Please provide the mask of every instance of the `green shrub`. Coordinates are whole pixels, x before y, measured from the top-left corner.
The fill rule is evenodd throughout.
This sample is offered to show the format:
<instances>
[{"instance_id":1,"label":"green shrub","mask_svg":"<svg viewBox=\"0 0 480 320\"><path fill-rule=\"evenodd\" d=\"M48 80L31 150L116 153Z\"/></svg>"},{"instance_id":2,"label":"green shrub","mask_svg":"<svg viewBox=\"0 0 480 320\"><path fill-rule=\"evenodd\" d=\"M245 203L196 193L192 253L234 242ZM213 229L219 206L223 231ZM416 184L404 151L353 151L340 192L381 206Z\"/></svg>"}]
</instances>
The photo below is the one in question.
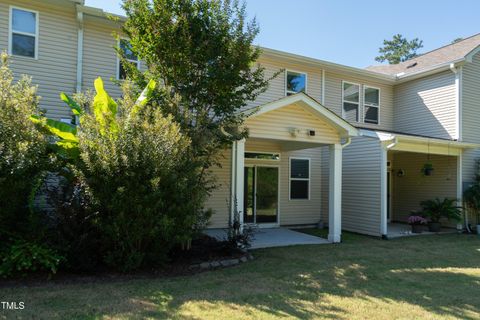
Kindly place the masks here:
<instances>
[{"instance_id":1,"label":"green shrub","mask_svg":"<svg viewBox=\"0 0 480 320\"><path fill-rule=\"evenodd\" d=\"M171 248L178 244L188 243L198 229L204 226L206 214L201 206L206 196L203 185L198 182L199 173L198 163L191 160L190 140L182 134L171 116L165 117L158 105L149 103L149 96L154 90L155 82L151 81L137 100L134 87L127 82L124 88L124 98L117 103L104 91L102 79L95 80L96 96L80 110L79 105L63 94L64 99L80 118L80 125L76 129L51 120L34 119L48 131L57 136L56 146L60 155L69 157L76 180L82 182L89 195L89 209L85 211L85 205L77 208L70 204L62 209L57 226L63 231L61 220L65 221L64 226L69 228L80 220L86 223L69 235L68 257L75 248L85 249L71 234L77 234L78 239L86 235L89 223L98 233L99 245L96 251L107 265L115 269L130 270L148 265L156 265L164 262ZM84 219L86 214L90 217L87 224Z\"/></svg>"},{"instance_id":2,"label":"green shrub","mask_svg":"<svg viewBox=\"0 0 480 320\"><path fill-rule=\"evenodd\" d=\"M98 204L99 226L103 235L103 244L106 253L105 260L109 266L123 270L131 270L147 264L157 264L163 262L173 245L190 240L197 218L195 190L192 186L197 174L192 172L188 154L189 140L182 135L171 117L164 117L157 106L147 105L135 112L130 92L125 92L125 97L118 107L123 112L117 112L117 106L110 101L110 106L100 111L94 109L102 101L109 101L104 97L101 101L102 90L97 83L97 95L93 104L92 113L87 113L81 117L81 124L78 132L80 155L79 169Z\"/></svg>"},{"instance_id":3,"label":"green shrub","mask_svg":"<svg viewBox=\"0 0 480 320\"><path fill-rule=\"evenodd\" d=\"M102 261L101 242L102 238L97 225L98 212L94 211L92 197L84 181L74 177L69 177L69 179L62 179L57 187L51 189L48 194L48 199L50 206L55 209L49 215L51 222L48 237L51 243L66 259L64 267L72 271L89 272L96 271L101 265Z\"/></svg>"},{"instance_id":4,"label":"green shrub","mask_svg":"<svg viewBox=\"0 0 480 320\"><path fill-rule=\"evenodd\" d=\"M15 275L25 275L30 272L45 271L53 274L57 273L59 264L65 259L56 252L45 245L35 243L23 240L17 240L8 248L3 252L0 267L0 276L5 277L9 277Z\"/></svg>"},{"instance_id":5,"label":"green shrub","mask_svg":"<svg viewBox=\"0 0 480 320\"><path fill-rule=\"evenodd\" d=\"M18 82L14 82L13 72L9 69L7 56L4 52L1 57L0 76L0 243L4 243L9 236L20 237L26 234L31 235L36 229L29 211L29 200L33 202L32 190L40 184L38 182L49 163L47 152L47 143L46 139L29 119L33 115L38 114L38 106L39 98L36 93L36 87L31 85L29 77L22 77Z\"/></svg>"}]
</instances>

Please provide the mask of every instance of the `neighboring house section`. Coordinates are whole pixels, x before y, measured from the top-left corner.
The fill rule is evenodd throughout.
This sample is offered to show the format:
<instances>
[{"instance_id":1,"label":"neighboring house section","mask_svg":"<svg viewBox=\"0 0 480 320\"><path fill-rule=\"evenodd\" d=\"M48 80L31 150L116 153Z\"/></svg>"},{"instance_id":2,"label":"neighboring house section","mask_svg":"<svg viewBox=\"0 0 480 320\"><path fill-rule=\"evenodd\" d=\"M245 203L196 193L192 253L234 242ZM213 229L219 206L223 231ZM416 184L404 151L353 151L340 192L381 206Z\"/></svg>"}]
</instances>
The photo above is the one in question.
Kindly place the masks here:
<instances>
[{"instance_id":1,"label":"neighboring house section","mask_svg":"<svg viewBox=\"0 0 480 320\"><path fill-rule=\"evenodd\" d=\"M59 98L59 92L64 91L70 93L74 92L76 83L77 43L77 28L75 3L70 1L55 1L4 0L0 2L0 50L14 53L10 61L10 65L17 79L24 73L32 77L33 83L39 86L38 92L41 97L41 107L46 109L48 117L60 118L70 118L70 111L63 106Z\"/></svg>"},{"instance_id":2,"label":"neighboring house section","mask_svg":"<svg viewBox=\"0 0 480 320\"><path fill-rule=\"evenodd\" d=\"M427 76L423 78L413 80L395 86L394 91L394 121L393 130L400 132L446 139L457 139L457 115L455 74L449 70L440 73Z\"/></svg>"},{"instance_id":3,"label":"neighboring house section","mask_svg":"<svg viewBox=\"0 0 480 320\"><path fill-rule=\"evenodd\" d=\"M420 201L436 197L456 197L460 201L464 187L472 181L476 162L480 155L480 35L476 35L396 65L383 65L361 69L265 48L257 62L266 69L266 78L273 77L267 90L240 110L248 116L245 124L250 134L248 139L236 142L218 160L223 165L211 169L218 185L205 205L215 211L210 223L211 228L226 228L237 208L242 222L266 227L315 225L321 220L330 226L329 240L339 242L342 229L377 236L389 236L389 222L405 222L411 211L418 210ZM119 45L127 54L128 60L144 71L147 67L129 50L128 39L121 38L121 26L125 18L120 16L114 23L102 10L85 6L83 0L0 0L0 50L7 50L11 55L11 67L16 77L26 73L38 87L42 107L49 117L71 121L70 111L59 98L59 92L73 93L92 89L94 80L99 76L103 78L107 91L116 98L121 97L120 82L124 75L115 48ZM426 164L434 166L433 176L424 175L421 168ZM114 34L118 34L122 40L117 40Z\"/></svg>"},{"instance_id":4,"label":"neighboring house section","mask_svg":"<svg viewBox=\"0 0 480 320\"><path fill-rule=\"evenodd\" d=\"M118 78L119 63L114 49L117 45L117 41L114 37L114 32L120 33L120 22L109 21L103 11L82 6L80 0L50 0L46 1L32 0L0 0L0 50L11 54L10 66L17 78L24 74L29 75L32 79L33 84L38 85L38 93L41 97L40 104L41 108L45 110L48 117L69 121L71 117L70 111L59 98L60 91L71 95L79 89L84 90L93 89L93 80L99 76L103 78L107 90L115 97L120 97L121 93L120 87L112 82Z\"/></svg>"},{"instance_id":5,"label":"neighboring house section","mask_svg":"<svg viewBox=\"0 0 480 320\"><path fill-rule=\"evenodd\" d=\"M472 56L472 62L464 65L462 70L461 99L462 103L461 126L461 137L463 141L475 143L480 143L480 52ZM463 155L463 180L467 183L473 181L476 170L476 160L480 159L480 150L478 149L467 152Z\"/></svg>"}]
</instances>

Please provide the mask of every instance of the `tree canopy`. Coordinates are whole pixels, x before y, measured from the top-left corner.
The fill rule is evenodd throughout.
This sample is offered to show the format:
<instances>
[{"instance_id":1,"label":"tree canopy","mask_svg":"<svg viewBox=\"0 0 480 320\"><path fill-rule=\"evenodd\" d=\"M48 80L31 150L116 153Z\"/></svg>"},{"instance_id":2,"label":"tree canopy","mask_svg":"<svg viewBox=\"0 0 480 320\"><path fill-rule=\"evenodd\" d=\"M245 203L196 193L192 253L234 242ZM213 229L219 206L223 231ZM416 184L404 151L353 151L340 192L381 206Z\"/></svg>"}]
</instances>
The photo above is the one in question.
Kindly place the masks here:
<instances>
[{"instance_id":1,"label":"tree canopy","mask_svg":"<svg viewBox=\"0 0 480 320\"><path fill-rule=\"evenodd\" d=\"M412 40L408 40L400 34L397 34L393 36L392 40L383 40L383 47L380 47L379 50L380 55L375 58L376 61L381 62L388 61L389 64L397 64L413 58L417 56L417 50L423 47L423 41L416 38Z\"/></svg>"}]
</instances>

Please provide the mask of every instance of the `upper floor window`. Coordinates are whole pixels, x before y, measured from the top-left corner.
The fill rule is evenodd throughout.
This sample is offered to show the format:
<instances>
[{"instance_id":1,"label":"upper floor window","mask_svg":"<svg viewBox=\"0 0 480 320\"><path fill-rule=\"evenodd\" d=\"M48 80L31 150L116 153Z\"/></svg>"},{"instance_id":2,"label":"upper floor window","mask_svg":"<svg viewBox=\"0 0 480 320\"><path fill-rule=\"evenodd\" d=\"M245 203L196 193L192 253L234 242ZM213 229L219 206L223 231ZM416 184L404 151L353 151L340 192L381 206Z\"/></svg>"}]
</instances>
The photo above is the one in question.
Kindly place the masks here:
<instances>
[{"instance_id":1,"label":"upper floor window","mask_svg":"<svg viewBox=\"0 0 480 320\"><path fill-rule=\"evenodd\" d=\"M297 72L290 71L286 71L286 94L287 96L301 92L306 92L306 74Z\"/></svg>"},{"instance_id":2,"label":"upper floor window","mask_svg":"<svg viewBox=\"0 0 480 320\"><path fill-rule=\"evenodd\" d=\"M380 89L367 86L364 86L364 123L379 124L379 116L380 94Z\"/></svg>"},{"instance_id":3,"label":"upper floor window","mask_svg":"<svg viewBox=\"0 0 480 320\"><path fill-rule=\"evenodd\" d=\"M9 46L9 50L12 55L28 57L37 59L38 53L38 12L12 7L10 9L10 23Z\"/></svg>"},{"instance_id":4,"label":"upper floor window","mask_svg":"<svg viewBox=\"0 0 480 320\"><path fill-rule=\"evenodd\" d=\"M347 82L343 82L342 87L342 91L343 113L343 118L349 121L355 122L359 122L359 111L360 99L359 101L360 93L360 86L361 85Z\"/></svg>"},{"instance_id":5,"label":"upper floor window","mask_svg":"<svg viewBox=\"0 0 480 320\"><path fill-rule=\"evenodd\" d=\"M137 56L133 53L130 42L128 40L124 39L120 39L119 43L119 47L124 54L125 57L127 61L136 65L137 69L140 67L140 62ZM118 72L117 75L117 79L121 80L126 79L126 70L121 59L118 59L118 64L117 68Z\"/></svg>"}]
</instances>

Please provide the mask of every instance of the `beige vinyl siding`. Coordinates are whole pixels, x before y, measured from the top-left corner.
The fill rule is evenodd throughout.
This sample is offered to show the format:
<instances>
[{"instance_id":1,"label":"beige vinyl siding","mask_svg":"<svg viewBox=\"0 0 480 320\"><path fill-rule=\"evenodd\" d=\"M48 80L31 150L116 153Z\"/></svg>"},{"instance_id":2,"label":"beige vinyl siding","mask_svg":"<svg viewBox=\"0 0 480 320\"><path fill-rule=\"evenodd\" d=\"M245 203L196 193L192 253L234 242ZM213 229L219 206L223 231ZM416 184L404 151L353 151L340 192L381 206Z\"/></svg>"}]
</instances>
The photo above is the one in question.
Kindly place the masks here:
<instances>
[{"instance_id":1,"label":"beige vinyl siding","mask_svg":"<svg viewBox=\"0 0 480 320\"><path fill-rule=\"evenodd\" d=\"M433 164L434 170L432 176L423 176L420 171L423 165L427 160L427 155L423 154L406 152L394 152L392 163L393 172L398 172L398 170L404 170L405 174L402 178L392 173L392 221L398 221L405 222L410 215L411 211L417 211L421 208L419 203L424 200L433 199L437 197L441 199L446 197L456 199L457 158L453 156L429 155L429 161Z\"/></svg>"},{"instance_id":2,"label":"beige vinyl siding","mask_svg":"<svg viewBox=\"0 0 480 320\"><path fill-rule=\"evenodd\" d=\"M231 175L231 149L225 150L219 160L220 166L211 167L210 173L215 177L215 183L217 187L205 203L205 209L213 209L214 213L210 220L208 227L211 228L224 228L228 226L230 205Z\"/></svg>"},{"instance_id":3,"label":"beige vinyl siding","mask_svg":"<svg viewBox=\"0 0 480 320\"><path fill-rule=\"evenodd\" d=\"M476 143L480 143L480 54L476 54L473 58L472 63L468 63L464 65L462 73L462 99L463 103L462 110L462 140L466 142ZM476 169L476 160L480 158L480 149L474 150L467 150L464 154L462 159L463 165L462 171L463 175L463 181L473 181Z\"/></svg>"},{"instance_id":4,"label":"beige vinyl siding","mask_svg":"<svg viewBox=\"0 0 480 320\"><path fill-rule=\"evenodd\" d=\"M307 74L307 92L305 92L319 102L321 101L322 79L322 72L321 68L312 66L308 64L296 63L287 60L275 59L275 60L268 58L261 57L258 61L258 64L265 68L265 76L267 79L272 77L277 72L286 69L279 74L275 78L270 81L268 89L263 93L259 95L255 101L249 102L246 108L250 108L262 105L285 97L286 93L285 88L286 74L286 70L289 70Z\"/></svg>"},{"instance_id":5,"label":"beige vinyl siding","mask_svg":"<svg viewBox=\"0 0 480 320\"><path fill-rule=\"evenodd\" d=\"M110 21L105 18L95 17L86 15L84 21L84 52L83 75L82 85L84 90L93 89L94 80L98 77L102 77L107 91L111 95L116 98L121 97L121 88L110 79L116 79L117 73L117 54L114 48L118 44L113 33L120 31L116 23Z\"/></svg>"},{"instance_id":6,"label":"beige vinyl siding","mask_svg":"<svg viewBox=\"0 0 480 320\"><path fill-rule=\"evenodd\" d=\"M352 139L352 143L343 150L342 183L342 229L345 230L369 235L380 236L381 202L381 148L380 141L376 139L367 137L356 137ZM324 147L322 157L322 220L328 223L328 181L329 177L328 162L329 156L328 147Z\"/></svg>"},{"instance_id":7,"label":"beige vinyl siding","mask_svg":"<svg viewBox=\"0 0 480 320\"><path fill-rule=\"evenodd\" d=\"M352 123L363 127L389 130L393 130L393 86L373 80L369 77L354 77L329 70L325 70L325 106L332 111L341 117L342 115L342 80L362 84L360 98L360 114L362 118L364 110L363 105L363 85L371 86L380 89L380 106L379 113L380 115L379 124ZM288 59L261 57L258 62L266 70L265 74L267 79L277 72L284 69L308 74L307 75L307 94L320 102L322 101L322 66L317 66L305 63L293 62ZM270 81L268 90L263 93L254 101L249 103L246 108L256 107L285 97L285 83L286 71L282 71L278 76Z\"/></svg>"},{"instance_id":8,"label":"beige vinyl siding","mask_svg":"<svg viewBox=\"0 0 480 320\"><path fill-rule=\"evenodd\" d=\"M279 185L279 213L280 225L310 225L315 224L320 220L321 200L321 148L313 148L290 151L282 150L282 143L259 139L247 139L245 147L245 151L266 152L279 152L281 161L270 161L249 159L245 159L245 165L268 166L278 166L280 178ZM212 217L210 221L209 228L224 228L228 226L229 214L230 185L231 173L231 150L226 150L221 161L221 167L212 168L211 172L215 175L218 187L212 194L206 203L205 208L211 208L216 212ZM289 175L290 157L294 157L309 158L311 167L310 184L310 200L289 200Z\"/></svg>"},{"instance_id":9,"label":"beige vinyl siding","mask_svg":"<svg viewBox=\"0 0 480 320\"><path fill-rule=\"evenodd\" d=\"M354 77L348 75L327 71L325 74L325 106L342 118L342 81L360 84L360 104L359 108L360 122L352 122L353 125L368 128L388 130L393 130L393 87L390 85L377 82L368 78ZM364 110L363 88L365 85L381 89L380 90L379 124L371 124L362 122Z\"/></svg>"},{"instance_id":10,"label":"beige vinyl siding","mask_svg":"<svg viewBox=\"0 0 480 320\"><path fill-rule=\"evenodd\" d=\"M261 166L263 165L272 166L279 166L279 173L280 177L279 186L279 213L280 225L284 226L289 225L305 225L316 224L320 219L321 183L321 148L312 148L290 151L284 150L288 145L279 141L277 142L260 139L247 139L245 149L246 151L267 152L280 152L280 161L272 161L245 159L246 164ZM290 157L309 158L311 171L310 178L310 200L289 200L290 181L289 177Z\"/></svg>"},{"instance_id":11,"label":"beige vinyl siding","mask_svg":"<svg viewBox=\"0 0 480 320\"><path fill-rule=\"evenodd\" d=\"M250 137L270 139L278 139L288 141L298 141L316 143L338 143L340 139L338 133L333 127L312 114L304 108L294 104L256 116L247 120L246 125L249 130ZM293 127L299 130L296 137L292 137L290 131ZM309 136L308 132L309 128L315 130L315 136Z\"/></svg>"},{"instance_id":12,"label":"beige vinyl siding","mask_svg":"<svg viewBox=\"0 0 480 320\"><path fill-rule=\"evenodd\" d=\"M401 84L395 87L394 91L395 95L395 99L394 118L395 116L394 130L405 133L415 134L448 139L456 137L456 95L455 76L450 70L440 73Z\"/></svg>"},{"instance_id":13,"label":"beige vinyl siding","mask_svg":"<svg viewBox=\"0 0 480 320\"><path fill-rule=\"evenodd\" d=\"M76 81L77 37L77 27L74 2L65 1L51 2L27 0L20 0L10 1L0 0L0 51L6 51L8 47L9 17L10 5L31 10L38 11L39 17L38 61L32 58L13 56L11 60L11 68L17 80L24 74L31 76L33 84L38 85L38 93L41 97L40 107L48 112L46 116L57 119L70 117L70 111L58 97L61 92L71 93L75 91Z\"/></svg>"},{"instance_id":14,"label":"beige vinyl siding","mask_svg":"<svg viewBox=\"0 0 480 320\"><path fill-rule=\"evenodd\" d=\"M286 152L282 152L281 156L280 181L280 221L281 225L303 225L316 224L320 221L321 213L321 199L322 193L321 176L321 148L312 148ZM309 158L311 171L310 176L310 196L309 200L289 200L289 196L290 182L289 177L290 157Z\"/></svg>"}]
</instances>

